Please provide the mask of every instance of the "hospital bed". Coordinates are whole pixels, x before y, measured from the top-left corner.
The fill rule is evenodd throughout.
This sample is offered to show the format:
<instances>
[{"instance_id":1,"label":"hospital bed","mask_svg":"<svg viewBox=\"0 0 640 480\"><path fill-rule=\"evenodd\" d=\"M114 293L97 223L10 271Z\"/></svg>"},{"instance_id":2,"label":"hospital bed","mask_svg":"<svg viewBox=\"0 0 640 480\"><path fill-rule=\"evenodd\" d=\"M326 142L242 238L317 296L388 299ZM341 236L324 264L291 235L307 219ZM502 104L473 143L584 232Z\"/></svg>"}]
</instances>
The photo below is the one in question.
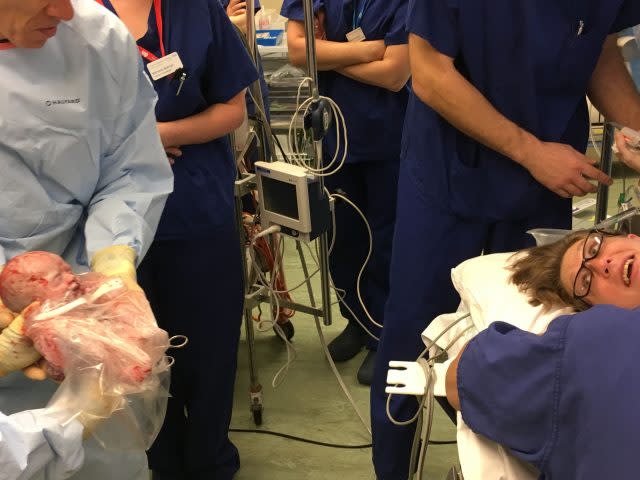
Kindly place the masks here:
<instances>
[{"instance_id":1,"label":"hospital bed","mask_svg":"<svg viewBox=\"0 0 640 480\"><path fill-rule=\"evenodd\" d=\"M528 298L509 282L510 271L508 267L515 257L511 252L483 256L468 260L452 270L452 281L461 298L461 303L457 312L438 316L421 335L429 354L428 358L437 359L430 370L421 362L390 362L387 393L394 395L405 394L422 396L426 390L436 397L446 397L444 382L447 368L465 344L479 332L495 321L505 321L525 330L535 333L543 333L551 321L558 316L573 313L571 308L555 308L545 312L541 306L533 307L528 302ZM462 474L465 480L537 480L539 473L534 467L515 458L503 447L471 431L458 412L457 417L457 443ZM421 429L426 433L429 427L425 424ZM423 434L422 444L429 441ZM456 476L449 475L456 480Z\"/></svg>"},{"instance_id":2,"label":"hospital bed","mask_svg":"<svg viewBox=\"0 0 640 480\"><path fill-rule=\"evenodd\" d=\"M510 265L521 254L511 253L502 253L477 257L464 262L452 270L451 277L454 286L462 299L457 312L441 315L433 320L421 335L426 348L418 362L390 362L386 392L392 395L414 395L423 398L421 406L426 414L418 426L418 431L422 433L422 445L428 446L429 421L431 412L427 409L434 404L430 397L442 399L442 403L446 403L445 379L447 368L468 341L495 321L507 322L523 330L538 334L543 333L551 321L559 316L575 313L571 307L558 307L545 310L542 306L535 307L529 304L529 298L510 282ZM458 452L462 472L451 471L449 478L456 480L537 480L540 474L534 467L515 458L503 447L471 431L458 411L456 415ZM616 229L625 232L640 233L640 209L632 207L599 223L596 228ZM566 230L535 229L529 232L534 236L538 245L550 243L571 232ZM419 473L424 460L420 460L418 466Z\"/></svg>"}]
</instances>

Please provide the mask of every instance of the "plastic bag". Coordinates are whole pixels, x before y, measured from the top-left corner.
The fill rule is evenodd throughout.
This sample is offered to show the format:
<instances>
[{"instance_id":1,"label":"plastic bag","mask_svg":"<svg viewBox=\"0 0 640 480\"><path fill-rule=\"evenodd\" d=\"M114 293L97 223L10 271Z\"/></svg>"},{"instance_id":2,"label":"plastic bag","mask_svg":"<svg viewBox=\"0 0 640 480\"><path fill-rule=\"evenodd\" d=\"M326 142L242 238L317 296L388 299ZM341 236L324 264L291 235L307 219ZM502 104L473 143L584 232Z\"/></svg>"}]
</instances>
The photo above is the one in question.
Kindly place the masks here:
<instances>
[{"instance_id":1,"label":"plastic bag","mask_svg":"<svg viewBox=\"0 0 640 480\"><path fill-rule=\"evenodd\" d=\"M129 290L120 279L106 277L94 273L66 276L62 286L58 280L60 271L68 273L66 265L62 267L45 257L36 271L22 271L13 265L21 266L19 259L6 265L10 270L3 272L5 291L13 286L16 294L38 302L24 312L24 334L32 340L36 349L47 360L49 375L62 383L46 407L51 413L68 421L76 419L107 448L130 449L147 449L153 442L163 422L168 394L169 372L170 363L164 352L171 346L167 333L158 327L144 292ZM36 298L29 298L30 290L37 293Z\"/></svg>"},{"instance_id":2,"label":"plastic bag","mask_svg":"<svg viewBox=\"0 0 640 480\"><path fill-rule=\"evenodd\" d=\"M47 407L57 412L69 412L69 419L78 418L106 447L131 448L148 448L155 438L163 420L168 395L166 381L161 377L170 367L164 352L170 347L167 332L158 328L144 293L126 289L119 279L95 278L96 288L71 301L45 301L40 307L30 310L25 319L25 334L34 341L34 346L49 363L51 377L65 378ZM127 438L108 440L108 422L98 429L103 420L112 417L116 412L121 423L124 418L132 435ZM105 431L101 439L99 431Z\"/></svg>"}]
</instances>

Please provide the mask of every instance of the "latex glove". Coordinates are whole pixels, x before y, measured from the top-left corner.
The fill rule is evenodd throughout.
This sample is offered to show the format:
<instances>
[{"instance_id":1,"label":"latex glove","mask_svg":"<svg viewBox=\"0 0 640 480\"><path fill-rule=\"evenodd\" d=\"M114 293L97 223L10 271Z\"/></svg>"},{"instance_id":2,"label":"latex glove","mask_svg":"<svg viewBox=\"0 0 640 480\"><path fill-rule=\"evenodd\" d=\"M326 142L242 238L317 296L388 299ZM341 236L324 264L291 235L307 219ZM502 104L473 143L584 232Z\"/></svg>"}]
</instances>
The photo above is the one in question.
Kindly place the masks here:
<instances>
[{"instance_id":1,"label":"latex glove","mask_svg":"<svg viewBox=\"0 0 640 480\"><path fill-rule=\"evenodd\" d=\"M630 148L627 144L625 137L621 132L616 132L615 138L617 149L616 156L621 160L628 166L636 171L640 172L640 152L634 149Z\"/></svg>"},{"instance_id":2,"label":"latex glove","mask_svg":"<svg viewBox=\"0 0 640 480\"><path fill-rule=\"evenodd\" d=\"M15 315L3 304L0 299L0 331L1 331L9 326L15 317Z\"/></svg>"},{"instance_id":3,"label":"latex glove","mask_svg":"<svg viewBox=\"0 0 640 480\"><path fill-rule=\"evenodd\" d=\"M8 327L4 329L0 335L0 377L10 373L28 368L29 373L28 377L31 378L31 372L35 374L32 368L33 364L39 360L41 356L35 349L32 342L28 337L24 336L24 319L23 314L29 310L35 304L33 304L13 320Z\"/></svg>"},{"instance_id":4,"label":"latex glove","mask_svg":"<svg viewBox=\"0 0 640 480\"><path fill-rule=\"evenodd\" d=\"M137 282L135 260L136 262L136 251L131 247L123 245L117 245L104 248L96 252L91 261L91 270L109 277L119 277L130 290L142 291Z\"/></svg>"}]
</instances>

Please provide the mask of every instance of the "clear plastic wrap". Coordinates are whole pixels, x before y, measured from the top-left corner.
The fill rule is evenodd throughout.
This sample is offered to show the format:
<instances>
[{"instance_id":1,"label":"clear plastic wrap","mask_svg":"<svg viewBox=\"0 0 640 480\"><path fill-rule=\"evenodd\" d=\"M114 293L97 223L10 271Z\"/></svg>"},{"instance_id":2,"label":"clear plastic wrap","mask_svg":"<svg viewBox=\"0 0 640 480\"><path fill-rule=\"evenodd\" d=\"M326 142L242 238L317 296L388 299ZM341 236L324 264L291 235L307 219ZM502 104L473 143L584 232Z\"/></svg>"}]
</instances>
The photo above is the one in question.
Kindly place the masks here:
<instances>
[{"instance_id":1,"label":"clear plastic wrap","mask_svg":"<svg viewBox=\"0 0 640 480\"><path fill-rule=\"evenodd\" d=\"M47 300L37 307L30 309L25 318L25 333L34 343L35 348L47 360L50 377L63 381L47 407L53 410L69 412L69 419L77 417L106 447L131 448L146 448L151 445L163 421L168 391L167 373L170 365L165 354L170 345L167 333L157 326L151 309L143 293L126 289L121 280L101 278L94 274L88 274L96 288L86 289L83 295L69 302ZM124 421L130 434L122 438L109 438L109 423ZM115 418L101 424L115 414Z\"/></svg>"},{"instance_id":2,"label":"clear plastic wrap","mask_svg":"<svg viewBox=\"0 0 640 480\"><path fill-rule=\"evenodd\" d=\"M47 298L52 291L48 285L59 285L53 272L64 271L45 259L38 271L16 268L22 265L18 262L6 265L14 269L5 278L4 287L18 285L15 291L28 298L30 280L46 278L48 289L39 288L36 300L24 312L24 335L32 340L35 348L47 362L49 377L62 382L47 406L51 413L68 421L78 419L85 427L85 434L91 434L107 448L128 449L147 449L152 443L163 422L168 395L170 359L165 354L170 345L168 334L157 326L153 313L143 292L127 289L120 279L106 277L93 273L69 276L65 281L66 289L57 288L52 298Z\"/></svg>"}]
</instances>

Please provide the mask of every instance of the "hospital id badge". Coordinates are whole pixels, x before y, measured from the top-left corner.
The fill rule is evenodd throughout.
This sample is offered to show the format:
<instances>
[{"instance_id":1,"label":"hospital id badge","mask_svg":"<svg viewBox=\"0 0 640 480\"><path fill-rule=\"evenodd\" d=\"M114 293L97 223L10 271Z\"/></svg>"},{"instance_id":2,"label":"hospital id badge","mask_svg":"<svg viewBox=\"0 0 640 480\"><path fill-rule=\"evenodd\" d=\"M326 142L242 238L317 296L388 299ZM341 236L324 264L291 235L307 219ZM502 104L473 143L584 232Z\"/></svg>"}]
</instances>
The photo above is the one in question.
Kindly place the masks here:
<instances>
[{"instance_id":1,"label":"hospital id badge","mask_svg":"<svg viewBox=\"0 0 640 480\"><path fill-rule=\"evenodd\" d=\"M367 39L361 27L359 27L346 34L346 37L349 42L361 42Z\"/></svg>"},{"instance_id":2,"label":"hospital id badge","mask_svg":"<svg viewBox=\"0 0 640 480\"><path fill-rule=\"evenodd\" d=\"M149 63L147 67L152 78L155 81L170 75L176 71L183 68L182 62L177 52L173 52L159 59Z\"/></svg>"}]
</instances>

